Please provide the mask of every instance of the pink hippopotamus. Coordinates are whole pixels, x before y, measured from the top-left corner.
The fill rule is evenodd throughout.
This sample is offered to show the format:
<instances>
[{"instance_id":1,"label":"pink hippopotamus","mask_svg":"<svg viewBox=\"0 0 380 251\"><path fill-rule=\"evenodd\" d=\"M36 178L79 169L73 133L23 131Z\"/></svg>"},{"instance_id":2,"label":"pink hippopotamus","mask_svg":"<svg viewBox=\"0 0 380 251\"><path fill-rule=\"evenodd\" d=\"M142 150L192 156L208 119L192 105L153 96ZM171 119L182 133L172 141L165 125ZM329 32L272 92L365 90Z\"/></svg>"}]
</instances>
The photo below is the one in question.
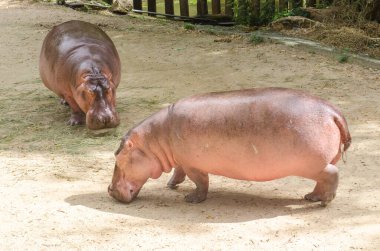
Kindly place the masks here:
<instances>
[{"instance_id":1,"label":"pink hippopotamus","mask_svg":"<svg viewBox=\"0 0 380 251\"><path fill-rule=\"evenodd\" d=\"M119 148L116 152L116 161L112 182L108 188L109 195L122 202L131 202L138 194L143 185L149 178L158 179L163 172L168 173L175 167L173 175L168 183L169 188L174 188L187 177L196 184L196 189L185 197L186 202L199 203L206 199L209 186L209 174L220 175L238 180L259 181L267 181L290 176L299 176L317 181L313 191L305 195L305 200L320 201L325 205L334 199L338 184L338 169L336 164L350 145L351 138L346 121L341 112L327 101L298 90L279 88L260 88L251 89L203 94L184 98L152 115L131 129L122 140Z\"/></svg>"}]
</instances>

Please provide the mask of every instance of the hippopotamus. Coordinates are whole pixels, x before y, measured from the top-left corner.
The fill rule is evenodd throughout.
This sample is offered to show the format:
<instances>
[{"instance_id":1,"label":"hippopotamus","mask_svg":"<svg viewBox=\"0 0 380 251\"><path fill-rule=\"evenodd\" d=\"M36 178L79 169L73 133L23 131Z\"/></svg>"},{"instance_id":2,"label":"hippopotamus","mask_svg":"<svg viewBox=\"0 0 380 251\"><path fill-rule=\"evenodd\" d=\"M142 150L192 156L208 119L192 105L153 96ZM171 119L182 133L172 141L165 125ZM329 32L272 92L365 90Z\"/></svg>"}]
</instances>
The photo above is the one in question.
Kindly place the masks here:
<instances>
[{"instance_id":1,"label":"hippopotamus","mask_svg":"<svg viewBox=\"0 0 380 251\"><path fill-rule=\"evenodd\" d=\"M196 189L185 197L186 202L199 203L206 199L209 186L209 174L219 175L239 180L256 181L267 181L290 176L298 176L317 181L313 191L305 195L305 199L313 201L321 201L322 205L327 205L335 196L338 184L338 169L336 164L350 145L351 138L345 118L340 111L327 101L298 90L282 88L259 88L197 95L182 99L150 116L134 127L124 136L118 149L115 153L116 159L112 181L108 188L108 193L117 200L128 203L136 197L144 184L149 178L158 179L163 172L168 173L175 167L174 173L168 183L169 188L174 188L187 177L196 184Z\"/></svg>"},{"instance_id":2,"label":"hippopotamus","mask_svg":"<svg viewBox=\"0 0 380 251\"><path fill-rule=\"evenodd\" d=\"M61 103L70 105L72 112L68 124L73 125L86 124L89 129L98 129L116 127L119 123L119 116L116 110L116 89L119 85L121 74L121 66L118 53L113 43L107 34L95 25L87 22L73 20L63 23L56 26L48 33L43 42L40 56L39 67L41 78L45 86L58 95L61 99Z\"/></svg>"}]
</instances>

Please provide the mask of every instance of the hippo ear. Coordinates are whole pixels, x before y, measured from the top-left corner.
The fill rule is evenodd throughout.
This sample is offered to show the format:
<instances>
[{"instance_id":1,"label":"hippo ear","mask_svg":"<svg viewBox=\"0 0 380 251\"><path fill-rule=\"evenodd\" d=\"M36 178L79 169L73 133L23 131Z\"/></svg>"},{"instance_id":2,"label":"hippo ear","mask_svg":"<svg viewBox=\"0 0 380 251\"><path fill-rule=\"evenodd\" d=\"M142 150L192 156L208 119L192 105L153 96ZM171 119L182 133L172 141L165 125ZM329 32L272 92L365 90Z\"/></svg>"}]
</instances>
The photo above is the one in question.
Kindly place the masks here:
<instances>
[{"instance_id":1,"label":"hippo ear","mask_svg":"<svg viewBox=\"0 0 380 251\"><path fill-rule=\"evenodd\" d=\"M124 145L125 145L125 146L128 150L132 148L133 146L133 142L129 140L127 140Z\"/></svg>"},{"instance_id":2,"label":"hippo ear","mask_svg":"<svg viewBox=\"0 0 380 251\"><path fill-rule=\"evenodd\" d=\"M122 142L121 142L119 147L115 153L113 154L116 156L121 152L124 147L127 149L125 150L128 150L132 148L133 146L133 142L129 140L122 140Z\"/></svg>"}]
</instances>

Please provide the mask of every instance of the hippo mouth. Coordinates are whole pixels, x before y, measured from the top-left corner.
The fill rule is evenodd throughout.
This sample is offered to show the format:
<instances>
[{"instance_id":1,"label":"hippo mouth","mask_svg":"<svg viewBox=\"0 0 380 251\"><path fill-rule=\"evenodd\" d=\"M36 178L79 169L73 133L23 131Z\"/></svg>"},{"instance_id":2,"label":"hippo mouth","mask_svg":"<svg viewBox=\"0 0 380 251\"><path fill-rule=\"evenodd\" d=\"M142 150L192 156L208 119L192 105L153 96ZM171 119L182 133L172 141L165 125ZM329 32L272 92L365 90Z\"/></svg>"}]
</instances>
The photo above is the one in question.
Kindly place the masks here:
<instances>
[{"instance_id":1,"label":"hippo mouth","mask_svg":"<svg viewBox=\"0 0 380 251\"><path fill-rule=\"evenodd\" d=\"M86 123L88 128L92 130L97 130L107 128L113 128L118 126L120 122L119 116L117 112L110 109L107 109L103 111L97 111L94 109L87 111L86 118Z\"/></svg>"},{"instance_id":2,"label":"hippo mouth","mask_svg":"<svg viewBox=\"0 0 380 251\"><path fill-rule=\"evenodd\" d=\"M139 193L141 188L136 190L137 189L118 189L113 187L112 184L108 186L108 194L115 199L123 203L129 203L133 201L136 198Z\"/></svg>"}]
</instances>

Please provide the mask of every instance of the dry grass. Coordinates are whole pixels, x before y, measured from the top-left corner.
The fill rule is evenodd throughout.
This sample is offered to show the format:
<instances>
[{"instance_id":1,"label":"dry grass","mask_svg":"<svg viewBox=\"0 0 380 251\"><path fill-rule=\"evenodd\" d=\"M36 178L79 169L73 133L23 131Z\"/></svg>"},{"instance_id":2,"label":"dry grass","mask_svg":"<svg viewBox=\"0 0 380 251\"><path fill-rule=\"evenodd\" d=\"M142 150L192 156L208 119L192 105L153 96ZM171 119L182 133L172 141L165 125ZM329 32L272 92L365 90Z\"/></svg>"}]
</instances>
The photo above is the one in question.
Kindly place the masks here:
<instances>
[{"instance_id":1,"label":"dry grass","mask_svg":"<svg viewBox=\"0 0 380 251\"><path fill-rule=\"evenodd\" d=\"M358 28L352 27L342 26L344 27L332 27L325 29L317 29L310 33L306 34L307 37L321 42L328 45L343 49L347 49L353 52L367 54L373 57L380 58L380 39L373 38L368 35L366 31Z\"/></svg>"},{"instance_id":2,"label":"dry grass","mask_svg":"<svg viewBox=\"0 0 380 251\"><path fill-rule=\"evenodd\" d=\"M280 31L288 35L305 38L321 42L326 45L333 46L339 49L347 50L354 53L365 54L375 58L380 58L380 23L369 21L364 18L365 14L364 12L357 12L355 5L348 5L344 3L347 0L341 0L337 5L330 8L324 9L306 8L305 10L309 12L313 20L321 22L323 25L315 27Z\"/></svg>"},{"instance_id":3,"label":"dry grass","mask_svg":"<svg viewBox=\"0 0 380 251\"><path fill-rule=\"evenodd\" d=\"M371 57L380 59L380 24L369 22L366 24L362 24L361 27L357 26L349 26L346 24L339 22L335 22L333 23L325 23L323 27L316 27L308 29L282 30L281 32L287 35L309 39L320 42L323 44L335 47L339 49L346 50L355 53L367 55Z\"/></svg>"}]
</instances>

